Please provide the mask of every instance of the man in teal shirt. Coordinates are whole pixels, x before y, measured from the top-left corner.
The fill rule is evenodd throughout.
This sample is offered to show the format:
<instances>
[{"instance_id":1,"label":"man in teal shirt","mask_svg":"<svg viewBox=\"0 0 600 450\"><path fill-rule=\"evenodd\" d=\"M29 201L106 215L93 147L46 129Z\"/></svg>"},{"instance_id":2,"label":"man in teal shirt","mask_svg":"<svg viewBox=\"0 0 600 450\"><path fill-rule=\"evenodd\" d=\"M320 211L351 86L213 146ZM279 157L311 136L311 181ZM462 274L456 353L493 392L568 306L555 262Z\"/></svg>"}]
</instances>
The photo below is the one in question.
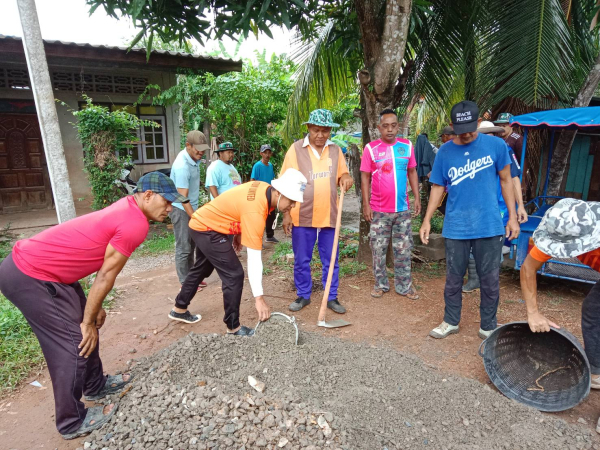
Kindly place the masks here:
<instances>
[{"instance_id":1,"label":"man in teal shirt","mask_svg":"<svg viewBox=\"0 0 600 450\"><path fill-rule=\"evenodd\" d=\"M187 134L185 148L177 156L171 168L170 176L180 194L190 199L189 203L173 203L173 209L169 214L173 225L176 247L175 255L176 263L176 269L179 281L183 283L193 263L195 245L190 236L188 222L194 212L198 209L200 181L199 161L209 148L206 137L202 132L194 130Z\"/></svg>"},{"instance_id":2,"label":"man in teal shirt","mask_svg":"<svg viewBox=\"0 0 600 450\"><path fill-rule=\"evenodd\" d=\"M272 150L270 144L265 144L260 147L261 161L256 162L252 170L251 179L265 182L270 184L274 178L274 170L273 165L269 162L272 155ZM276 216L276 212L275 210L267 217L266 228L267 242L276 243L280 242L274 236L273 223Z\"/></svg>"},{"instance_id":3,"label":"man in teal shirt","mask_svg":"<svg viewBox=\"0 0 600 450\"><path fill-rule=\"evenodd\" d=\"M205 186L209 189L211 196L211 200L226 191L236 186L241 184L241 177L232 164L235 150L231 142L224 142L218 146L216 152L218 156L217 160L211 163L207 170Z\"/></svg>"}]
</instances>

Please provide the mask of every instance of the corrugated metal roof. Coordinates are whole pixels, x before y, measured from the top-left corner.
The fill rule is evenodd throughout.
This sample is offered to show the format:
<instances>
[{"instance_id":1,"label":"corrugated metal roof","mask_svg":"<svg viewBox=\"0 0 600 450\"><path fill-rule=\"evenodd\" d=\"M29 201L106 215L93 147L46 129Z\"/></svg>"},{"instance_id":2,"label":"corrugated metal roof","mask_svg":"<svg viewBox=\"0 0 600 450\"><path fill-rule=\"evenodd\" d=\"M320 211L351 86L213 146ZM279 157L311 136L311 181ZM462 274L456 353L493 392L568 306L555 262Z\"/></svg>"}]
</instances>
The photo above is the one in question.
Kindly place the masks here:
<instances>
[{"instance_id":1,"label":"corrugated metal roof","mask_svg":"<svg viewBox=\"0 0 600 450\"><path fill-rule=\"evenodd\" d=\"M209 60L223 62L236 63L241 61L231 59L208 56L209 55L200 55L164 50L152 50L150 54L158 54L169 55L177 57L187 58L201 60ZM113 50L127 51L129 47L121 46L97 45L86 43L80 43L56 40L52 40L44 39L44 42L50 44L58 44L66 46ZM2 35L0 33L0 40L7 40L22 41L22 37ZM146 54L146 48L141 48L137 47L130 50L130 52L141 53Z\"/></svg>"}]
</instances>

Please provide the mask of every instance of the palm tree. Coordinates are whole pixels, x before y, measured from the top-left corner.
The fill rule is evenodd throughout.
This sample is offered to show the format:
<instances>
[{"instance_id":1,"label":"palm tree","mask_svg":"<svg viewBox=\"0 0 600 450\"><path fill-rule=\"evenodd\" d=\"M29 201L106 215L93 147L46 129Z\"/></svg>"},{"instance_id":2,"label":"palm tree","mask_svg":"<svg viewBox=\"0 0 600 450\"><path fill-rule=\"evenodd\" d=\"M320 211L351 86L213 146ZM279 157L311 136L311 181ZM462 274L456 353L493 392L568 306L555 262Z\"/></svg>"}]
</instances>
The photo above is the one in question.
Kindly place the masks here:
<instances>
[{"instance_id":1,"label":"palm tree","mask_svg":"<svg viewBox=\"0 0 600 450\"><path fill-rule=\"evenodd\" d=\"M483 111L490 108L519 113L571 105L573 96L592 69L598 52L597 28L590 28L596 0L454 0L450 6L448 0L432 0L413 4L401 75L397 80L391 106L409 112L416 99L420 99L422 111L431 120L436 120L441 126L448 122L447 115L452 104L460 99L476 100ZM305 46L294 55L299 63L296 86L289 103L286 132L288 136L297 133L301 122L309 110L318 107L329 107L345 94L359 89L365 72L360 70L363 65L363 40L356 12L357 2L345 0L339 14L330 16L329 20L319 25L311 39L299 40ZM376 131L368 126L372 120L363 120L363 145L373 138ZM365 96L361 95L360 112L365 119ZM590 85L597 86L592 77Z\"/></svg>"}]
</instances>

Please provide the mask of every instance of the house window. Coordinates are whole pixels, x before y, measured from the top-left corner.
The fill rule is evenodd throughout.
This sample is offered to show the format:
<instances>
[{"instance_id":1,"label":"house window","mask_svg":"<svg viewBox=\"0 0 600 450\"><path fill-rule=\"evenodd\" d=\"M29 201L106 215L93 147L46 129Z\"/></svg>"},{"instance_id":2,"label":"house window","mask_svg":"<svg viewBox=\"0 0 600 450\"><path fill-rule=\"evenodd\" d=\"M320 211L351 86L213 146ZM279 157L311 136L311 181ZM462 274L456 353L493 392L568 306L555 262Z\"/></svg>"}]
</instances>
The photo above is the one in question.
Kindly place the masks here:
<instances>
[{"instance_id":1,"label":"house window","mask_svg":"<svg viewBox=\"0 0 600 450\"><path fill-rule=\"evenodd\" d=\"M147 164L168 163L168 149L165 110L163 106L139 105L136 106L125 104L94 103L108 108L112 111L124 110L131 114L138 116L142 120L146 120L158 123L161 127L147 127L142 125L137 131L137 141L140 143L131 147L129 150L133 164ZM86 107L86 103L80 101L79 106L81 110Z\"/></svg>"},{"instance_id":2,"label":"house window","mask_svg":"<svg viewBox=\"0 0 600 450\"><path fill-rule=\"evenodd\" d=\"M141 115L139 119L148 120L158 123L160 127L142 126L140 130L140 138L142 142L137 148L137 155L132 155L137 157L133 163L143 163L147 164L152 163L163 163L168 162L168 158L165 121L165 116L147 116Z\"/></svg>"}]
</instances>

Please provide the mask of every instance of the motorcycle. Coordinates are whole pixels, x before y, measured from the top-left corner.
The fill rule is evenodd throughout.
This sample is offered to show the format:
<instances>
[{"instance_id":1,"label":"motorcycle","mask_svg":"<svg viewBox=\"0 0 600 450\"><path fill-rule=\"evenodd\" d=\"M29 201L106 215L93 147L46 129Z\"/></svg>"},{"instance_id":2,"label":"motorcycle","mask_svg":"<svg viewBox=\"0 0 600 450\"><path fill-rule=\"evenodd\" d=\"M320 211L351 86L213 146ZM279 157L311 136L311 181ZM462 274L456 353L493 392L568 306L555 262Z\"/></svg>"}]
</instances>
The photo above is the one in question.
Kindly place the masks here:
<instances>
[{"instance_id":1,"label":"motorcycle","mask_svg":"<svg viewBox=\"0 0 600 450\"><path fill-rule=\"evenodd\" d=\"M129 195L133 194L137 186L137 180L131 179L131 174L134 167L133 165L128 165L123 168L121 172L121 176L117 179L114 182L118 189L122 191L125 195ZM171 169L169 168L155 170L158 172L160 172L168 176L170 176ZM153 171L143 173L143 175L153 172Z\"/></svg>"}]
</instances>

